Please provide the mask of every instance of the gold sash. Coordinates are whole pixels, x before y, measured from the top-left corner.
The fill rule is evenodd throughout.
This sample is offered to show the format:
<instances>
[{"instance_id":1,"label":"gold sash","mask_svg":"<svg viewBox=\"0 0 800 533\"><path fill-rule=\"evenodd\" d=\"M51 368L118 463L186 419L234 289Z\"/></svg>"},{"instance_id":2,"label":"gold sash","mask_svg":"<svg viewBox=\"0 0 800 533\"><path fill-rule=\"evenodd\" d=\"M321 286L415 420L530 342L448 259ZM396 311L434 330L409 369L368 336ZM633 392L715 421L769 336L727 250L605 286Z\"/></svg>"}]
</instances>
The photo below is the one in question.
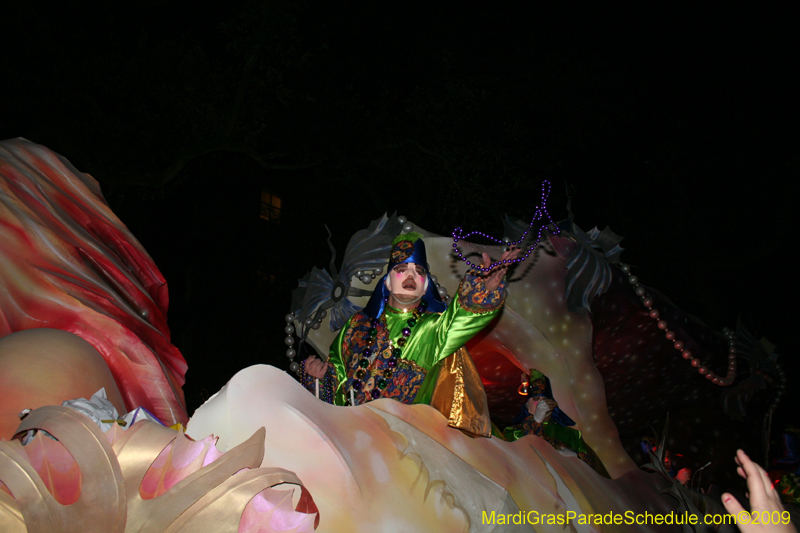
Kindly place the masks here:
<instances>
[{"instance_id":1,"label":"gold sash","mask_svg":"<svg viewBox=\"0 0 800 533\"><path fill-rule=\"evenodd\" d=\"M441 362L435 387L431 400L430 405L440 411L448 420L450 426L461 430L473 436L491 437L491 424L489 416L486 394L474 363L466 348L462 347Z\"/></svg>"}]
</instances>

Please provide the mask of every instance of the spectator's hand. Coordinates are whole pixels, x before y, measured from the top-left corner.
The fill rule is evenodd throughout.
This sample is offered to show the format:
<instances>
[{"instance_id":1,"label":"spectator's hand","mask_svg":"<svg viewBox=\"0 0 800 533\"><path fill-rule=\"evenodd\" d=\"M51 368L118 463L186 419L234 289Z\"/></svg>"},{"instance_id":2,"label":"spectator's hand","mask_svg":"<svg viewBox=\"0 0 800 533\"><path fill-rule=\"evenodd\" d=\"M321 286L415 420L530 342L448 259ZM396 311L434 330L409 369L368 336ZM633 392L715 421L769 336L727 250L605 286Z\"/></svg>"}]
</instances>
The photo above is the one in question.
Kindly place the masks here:
<instances>
[{"instance_id":1,"label":"spectator's hand","mask_svg":"<svg viewBox=\"0 0 800 533\"><path fill-rule=\"evenodd\" d=\"M305 361L305 370L306 374L318 379L322 379L326 373L329 365L325 362L314 356L310 356Z\"/></svg>"},{"instance_id":2,"label":"spectator's hand","mask_svg":"<svg viewBox=\"0 0 800 533\"><path fill-rule=\"evenodd\" d=\"M726 509L731 515L753 517L746 525L741 519L737 520L737 525L742 533L796 533L797 531L791 523L784 523L788 514L785 510L778 494L764 469L750 459L742 450L738 450L736 455L737 473L747 480L751 512L747 513L735 497L728 493L722 494L722 502ZM768 514L771 518L768 524L760 519L762 515L766 520ZM781 517L778 521L774 521L776 517Z\"/></svg>"},{"instance_id":3,"label":"spectator's hand","mask_svg":"<svg viewBox=\"0 0 800 533\"><path fill-rule=\"evenodd\" d=\"M691 479L692 473L691 469L687 468L680 469L675 478L681 485L686 485Z\"/></svg>"}]
</instances>

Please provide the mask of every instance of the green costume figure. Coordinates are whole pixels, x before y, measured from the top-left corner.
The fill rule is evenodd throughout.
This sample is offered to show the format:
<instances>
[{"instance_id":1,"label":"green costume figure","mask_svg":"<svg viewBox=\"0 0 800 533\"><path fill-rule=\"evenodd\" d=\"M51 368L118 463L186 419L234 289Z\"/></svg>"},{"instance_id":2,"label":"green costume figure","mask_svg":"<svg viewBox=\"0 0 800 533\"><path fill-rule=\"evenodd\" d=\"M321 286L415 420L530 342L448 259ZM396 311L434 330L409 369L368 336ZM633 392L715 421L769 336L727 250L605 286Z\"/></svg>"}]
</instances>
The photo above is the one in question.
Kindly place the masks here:
<instances>
[{"instance_id":1,"label":"green costume figure","mask_svg":"<svg viewBox=\"0 0 800 533\"><path fill-rule=\"evenodd\" d=\"M537 370L532 368L527 382L523 382L520 392L527 395L529 399L512 426L507 427L501 434L495 430L496 435L509 441L514 441L524 436L533 434L543 438L558 450L569 450L595 469L603 468L583 440L581 432L573 428L575 422L559 409L553 397L549 382L546 376Z\"/></svg>"},{"instance_id":2,"label":"green costume figure","mask_svg":"<svg viewBox=\"0 0 800 533\"><path fill-rule=\"evenodd\" d=\"M380 398L391 398L408 404L417 403L431 404L445 414L452 425L474 434L488 436L490 432L485 396L479 377L463 345L492 321L503 305L506 293L503 266L484 276L474 271L467 272L453 301L448 306L442 301L428 272L425 247L420 234L408 233L394 239L387 274L380 280L367 306L350 318L332 343L327 365L313 357L305 360L305 370L311 377L321 377L324 386L331 386L335 391L333 396L335 405L361 404ZM504 252L502 259L515 258L519 250ZM484 264L489 264L489 257L484 253Z\"/></svg>"}]
</instances>

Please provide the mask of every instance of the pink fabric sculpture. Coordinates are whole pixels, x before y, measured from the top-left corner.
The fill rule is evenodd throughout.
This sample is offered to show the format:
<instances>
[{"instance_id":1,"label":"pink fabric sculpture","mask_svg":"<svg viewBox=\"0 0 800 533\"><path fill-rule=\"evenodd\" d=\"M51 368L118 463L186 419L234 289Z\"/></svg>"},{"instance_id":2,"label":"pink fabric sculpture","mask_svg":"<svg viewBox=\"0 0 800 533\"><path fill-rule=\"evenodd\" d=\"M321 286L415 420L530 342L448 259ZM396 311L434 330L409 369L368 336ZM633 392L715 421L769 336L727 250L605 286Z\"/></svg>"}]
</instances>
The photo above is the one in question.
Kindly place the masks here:
<instances>
[{"instance_id":1,"label":"pink fabric sculpture","mask_svg":"<svg viewBox=\"0 0 800 533\"><path fill-rule=\"evenodd\" d=\"M69 332L89 343L102 357L111 373L127 409L143 406L169 425L188 420L182 390L187 364L179 351L171 342L166 320L168 302L167 283L149 255L108 206L95 179L76 170L67 160L44 147L23 139L0 141L0 321L0 339L22 331L47 328ZM32 409L58 398L37 398L29 385L35 382L64 380L52 364L59 354L49 353L51 360L45 365L21 347L10 363L0 348L1 405L13 401ZM17 421L0 421L0 429L17 426ZM80 396L65 390L64 400ZM20 360L29 367L19 367Z\"/></svg>"}]
</instances>

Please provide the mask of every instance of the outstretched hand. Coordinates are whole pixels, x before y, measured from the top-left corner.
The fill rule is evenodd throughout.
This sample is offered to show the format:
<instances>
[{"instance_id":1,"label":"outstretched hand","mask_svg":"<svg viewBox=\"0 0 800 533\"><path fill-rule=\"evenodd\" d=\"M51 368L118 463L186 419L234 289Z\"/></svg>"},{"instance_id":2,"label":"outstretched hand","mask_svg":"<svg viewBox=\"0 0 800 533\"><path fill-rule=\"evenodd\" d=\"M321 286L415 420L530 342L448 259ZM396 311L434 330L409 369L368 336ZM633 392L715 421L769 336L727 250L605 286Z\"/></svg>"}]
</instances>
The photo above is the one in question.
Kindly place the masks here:
<instances>
[{"instance_id":1,"label":"outstretched hand","mask_svg":"<svg viewBox=\"0 0 800 533\"><path fill-rule=\"evenodd\" d=\"M797 533L795 527L788 521L789 513L784 509L779 496L767 474L762 467L752 461L742 450L738 450L735 460L738 465L737 473L747 481L751 511L748 513L732 494L726 493L722 494L722 501L728 513L737 517L737 525L742 533Z\"/></svg>"},{"instance_id":2,"label":"outstretched hand","mask_svg":"<svg viewBox=\"0 0 800 533\"><path fill-rule=\"evenodd\" d=\"M305 370L306 374L318 379L322 379L325 375L327 371L329 365L325 362L318 358L314 356L309 356L305 361Z\"/></svg>"},{"instance_id":3,"label":"outstretched hand","mask_svg":"<svg viewBox=\"0 0 800 533\"><path fill-rule=\"evenodd\" d=\"M487 289L493 291L497 289L502 281L509 266L509 263L497 265L492 271L485 274L485 285ZM517 259L522 253L521 248L511 247L501 255L500 261ZM493 263L493 262L488 254L484 252L482 256L484 266L487 266Z\"/></svg>"}]
</instances>

